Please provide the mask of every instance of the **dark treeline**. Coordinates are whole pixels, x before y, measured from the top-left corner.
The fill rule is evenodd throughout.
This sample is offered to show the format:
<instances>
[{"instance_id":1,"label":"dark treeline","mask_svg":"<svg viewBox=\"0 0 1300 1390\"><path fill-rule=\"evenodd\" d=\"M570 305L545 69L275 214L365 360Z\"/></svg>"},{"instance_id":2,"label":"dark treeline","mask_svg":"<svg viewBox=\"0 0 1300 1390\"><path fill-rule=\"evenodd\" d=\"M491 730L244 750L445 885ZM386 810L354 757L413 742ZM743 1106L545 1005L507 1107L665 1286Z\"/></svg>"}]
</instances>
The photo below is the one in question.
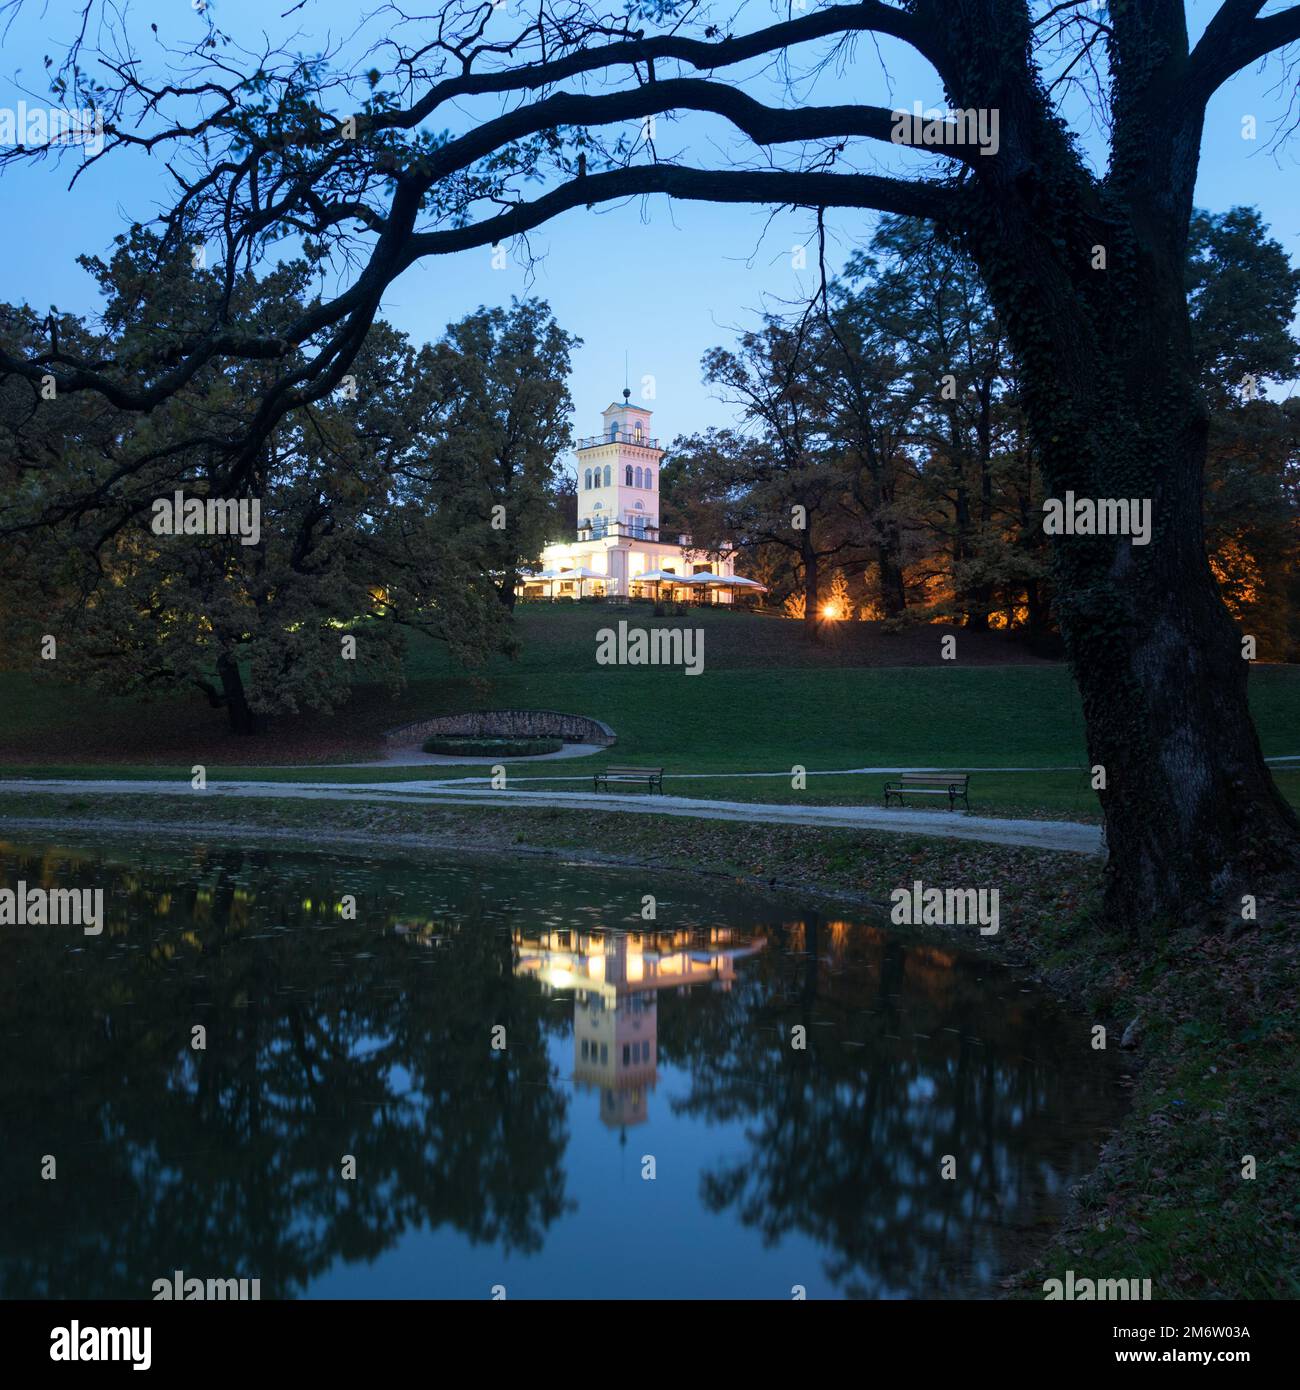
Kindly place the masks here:
<instances>
[{"instance_id":1,"label":"dark treeline","mask_svg":"<svg viewBox=\"0 0 1300 1390\"><path fill-rule=\"evenodd\" d=\"M768 585L773 599L815 631L822 617L904 622L955 621L969 629L1010 628L1051 647L1056 635L1043 480L1022 405L1017 363L976 270L967 259L909 219L885 218L868 250L851 256L843 276L796 319L770 315L730 348L715 348L704 358L705 379L740 413L740 426L677 440L664 472L665 513L707 546L733 540L745 548L748 571ZM1254 210L1241 208L1193 219L1186 283L1200 380L1212 418L1204 510L1210 561L1226 605L1265 659L1300 660L1300 403L1287 395L1300 347L1292 333L1300 279Z\"/></svg>"},{"instance_id":2,"label":"dark treeline","mask_svg":"<svg viewBox=\"0 0 1300 1390\"><path fill-rule=\"evenodd\" d=\"M269 716L340 707L360 680L401 686L406 633L415 630L443 641L466 669L514 646L509 620L518 575L555 531L561 458L570 440L569 356L577 340L558 326L545 303L531 299L470 312L433 344L417 345L382 320L374 321L334 396L289 411L266 442L245 487L226 490L223 450L258 410L271 378L261 362L212 363L150 415L120 410L101 397L47 390L12 375L0 378L0 631L7 664L117 694L143 696L188 690L225 712L235 734L257 733ZM102 291L104 310L95 320L0 304L0 346L54 341L61 350L101 354L145 351L201 313L219 278L182 257L166 260L152 234L137 229L108 260L82 259ZM315 301L311 266L293 261L234 282L234 310L274 332ZM184 508L227 496L257 523L255 536L188 527L158 507L182 494Z\"/></svg>"}]
</instances>

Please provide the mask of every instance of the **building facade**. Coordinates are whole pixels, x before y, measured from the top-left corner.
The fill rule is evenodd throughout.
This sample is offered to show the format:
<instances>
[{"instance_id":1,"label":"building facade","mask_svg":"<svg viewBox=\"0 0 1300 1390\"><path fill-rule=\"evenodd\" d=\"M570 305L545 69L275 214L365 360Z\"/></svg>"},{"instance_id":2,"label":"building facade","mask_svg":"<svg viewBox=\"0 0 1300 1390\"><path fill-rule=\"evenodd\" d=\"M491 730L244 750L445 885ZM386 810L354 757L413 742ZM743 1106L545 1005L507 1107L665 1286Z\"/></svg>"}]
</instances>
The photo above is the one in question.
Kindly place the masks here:
<instances>
[{"instance_id":1,"label":"building facade","mask_svg":"<svg viewBox=\"0 0 1300 1390\"><path fill-rule=\"evenodd\" d=\"M598 593L613 597L652 597L672 587L671 580L644 581L639 576L655 573L685 577L704 573L731 578L735 571L734 552L728 549L715 556L692 548L689 535L662 536L659 523L660 465L664 452L651 432L651 409L629 404L627 389L622 403L611 404L602 414L602 433L576 442L578 525L575 539L548 544L542 555L542 574L524 578L520 590L529 597L562 597ZM708 592L712 601L732 602L732 592L720 586Z\"/></svg>"}]
</instances>

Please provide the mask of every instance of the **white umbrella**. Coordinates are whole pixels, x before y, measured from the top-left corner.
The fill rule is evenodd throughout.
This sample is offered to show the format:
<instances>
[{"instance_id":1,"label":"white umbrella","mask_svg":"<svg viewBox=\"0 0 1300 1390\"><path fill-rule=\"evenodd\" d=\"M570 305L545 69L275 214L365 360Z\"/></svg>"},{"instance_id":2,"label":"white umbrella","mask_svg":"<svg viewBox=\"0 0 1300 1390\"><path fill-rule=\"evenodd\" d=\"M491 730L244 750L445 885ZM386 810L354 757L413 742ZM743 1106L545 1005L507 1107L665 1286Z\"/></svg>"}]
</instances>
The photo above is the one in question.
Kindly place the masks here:
<instances>
[{"instance_id":1,"label":"white umbrella","mask_svg":"<svg viewBox=\"0 0 1300 1390\"><path fill-rule=\"evenodd\" d=\"M737 576L720 576L717 582L727 588L767 592L767 587L757 581Z\"/></svg>"},{"instance_id":2,"label":"white umbrella","mask_svg":"<svg viewBox=\"0 0 1300 1390\"><path fill-rule=\"evenodd\" d=\"M726 576L723 581L729 590L733 592L738 591L761 592L765 593L768 591L766 586L757 581L739 576Z\"/></svg>"},{"instance_id":3,"label":"white umbrella","mask_svg":"<svg viewBox=\"0 0 1300 1390\"><path fill-rule=\"evenodd\" d=\"M523 581L532 582L543 581L547 582L552 598L553 596L553 581L560 576L561 570L545 569L539 572L524 572L519 576Z\"/></svg>"},{"instance_id":4,"label":"white umbrella","mask_svg":"<svg viewBox=\"0 0 1300 1390\"><path fill-rule=\"evenodd\" d=\"M718 587L725 586L727 581L722 577L706 571L683 577L679 582L693 588L700 587Z\"/></svg>"},{"instance_id":5,"label":"white umbrella","mask_svg":"<svg viewBox=\"0 0 1300 1390\"><path fill-rule=\"evenodd\" d=\"M607 575L582 566L578 566L570 570L563 571L556 576L559 581L564 582L577 581L579 597L582 593L582 582L588 579L608 579Z\"/></svg>"},{"instance_id":6,"label":"white umbrella","mask_svg":"<svg viewBox=\"0 0 1300 1390\"><path fill-rule=\"evenodd\" d=\"M654 584L657 594L660 586L690 586L694 581L690 576L683 576L667 570L655 569L632 576L631 583L635 584L644 582Z\"/></svg>"}]
</instances>

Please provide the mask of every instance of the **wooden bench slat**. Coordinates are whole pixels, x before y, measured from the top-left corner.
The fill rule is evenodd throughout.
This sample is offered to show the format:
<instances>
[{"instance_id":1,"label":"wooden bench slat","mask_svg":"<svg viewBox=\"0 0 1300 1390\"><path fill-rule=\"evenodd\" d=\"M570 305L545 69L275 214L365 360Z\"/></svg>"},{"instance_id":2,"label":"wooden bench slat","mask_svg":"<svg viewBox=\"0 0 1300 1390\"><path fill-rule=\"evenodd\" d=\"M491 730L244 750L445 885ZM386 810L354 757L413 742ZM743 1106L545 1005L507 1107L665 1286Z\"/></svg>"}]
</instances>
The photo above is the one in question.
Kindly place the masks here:
<instances>
[{"instance_id":1,"label":"wooden bench slat","mask_svg":"<svg viewBox=\"0 0 1300 1390\"><path fill-rule=\"evenodd\" d=\"M651 791L656 789L662 793L663 767L650 768L623 766L612 766L601 772L593 773L593 789L599 791L603 782L607 787L610 782L622 782L645 781Z\"/></svg>"},{"instance_id":2,"label":"wooden bench slat","mask_svg":"<svg viewBox=\"0 0 1300 1390\"><path fill-rule=\"evenodd\" d=\"M885 783L884 800L886 806L890 805L890 796L897 796L901 807L906 795L932 795L948 797L950 809L955 809L956 800L961 799L969 810L968 787L970 774L905 772Z\"/></svg>"}]
</instances>

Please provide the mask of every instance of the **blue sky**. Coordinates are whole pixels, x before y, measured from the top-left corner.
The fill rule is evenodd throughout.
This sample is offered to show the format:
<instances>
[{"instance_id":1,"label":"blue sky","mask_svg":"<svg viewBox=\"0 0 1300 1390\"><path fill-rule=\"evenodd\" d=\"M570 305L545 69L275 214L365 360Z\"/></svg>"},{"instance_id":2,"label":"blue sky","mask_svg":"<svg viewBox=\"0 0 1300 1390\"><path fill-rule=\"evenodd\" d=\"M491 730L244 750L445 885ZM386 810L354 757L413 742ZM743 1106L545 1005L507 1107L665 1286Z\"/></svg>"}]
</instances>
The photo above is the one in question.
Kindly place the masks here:
<instances>
[{"instance_id":1,"label":"blue sky","mask_svg":"<svg viewBox=\"0 0 1300 1390\"><path fill-rule=\"evenodd\" d=\"M562 325L585 340L574 362L575 434L595 432L599 411L622 392L626 351L635 399L646 374L655 377L655 430L664 437L732 422L732 413L700 382L700 357L711 345L728 343L766 305L794 299L814 284L814 270L795 271L791 249L810 240L809 215L653 199L592 212L572 211L532 236L533 273L516 260L495 271L488 247L423 263L399 278L385 298L384 316L417 339L436 339L445 324L484 304L506 303L513 293L547 298ZM124 223L149 218L167 193L162 162L134 155L104 160L68 192L71 161L8 171L1 180L7 252L0 264L0 299L94 313L95 287L74 261L79 252L104 252ZM1266 149L1271 120L1282 114L1287 96L1277 60L1262 73L1244 73L1217 95L1209 110L1197 202L1215 212L1243 202L1260 208L1274 235L1300 265L1300 147L1290 146L1275 156ZM888 76L872 44L860 43L853 63L800 88L800 99L819 103L851 99L856 92L884 105L940 104L942 91L925 65L887 40L880 45ZM71 34L81 0L28 0L4 39L0 70L0 107L45 92L42 58ZM661 153L694 150L692 162L723 167L735 143L720 122L693 118L675 127L661 121L657 138ZM213 0L220 26L252 45L263 31L282 33L280 13L290 5L262 0ZM355 26L358 7L347 0L310 0L293 18L307 52ZM163 39L182 40L203 23L186 0L145 0L131 9L133 32L150 41L149 21L157 23ZM828 217L832 266L871 235L871 215L841 211ZM924 168L927 156L889 149L873 153L876 169ZM775 101L776 90L751 73L742 83L756 96ZM1214 7L1198 0L1189 7L1194 33L1203 26ZM1242 117L1258 117L1260 138L1251 144L1241 136ZM453 118L464 125L494 108L466 106ZM751 10L755 23L773 13L759 0Z\"/></svg>"}]
</instances>

